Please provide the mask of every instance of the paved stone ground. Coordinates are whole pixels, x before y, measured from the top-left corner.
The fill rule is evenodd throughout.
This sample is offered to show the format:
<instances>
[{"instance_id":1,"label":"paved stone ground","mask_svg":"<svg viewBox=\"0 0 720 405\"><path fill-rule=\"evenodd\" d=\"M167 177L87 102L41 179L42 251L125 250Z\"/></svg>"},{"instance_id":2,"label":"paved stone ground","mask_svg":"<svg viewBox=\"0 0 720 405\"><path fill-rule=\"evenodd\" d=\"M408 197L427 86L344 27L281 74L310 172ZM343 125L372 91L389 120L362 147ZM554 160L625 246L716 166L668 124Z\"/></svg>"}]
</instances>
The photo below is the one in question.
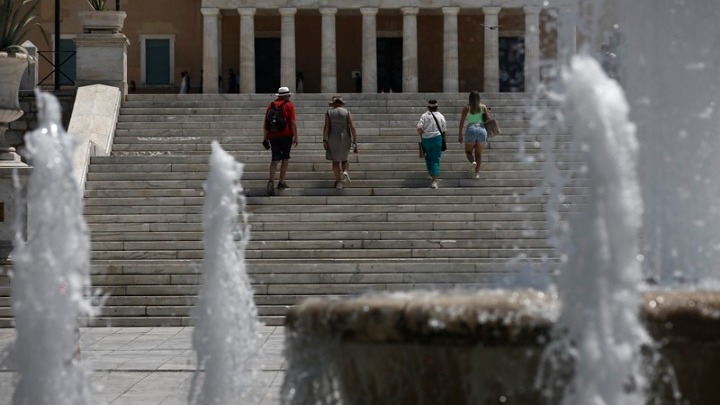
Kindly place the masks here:
<instances>
[{"instance_id":1,"label":"paved stone ground","mask_svg":"<svg viewBox=\"0 0 720 405\"><path fill-rule=\"evenodd\" d=\"M119 405L187 405L187 395L195 367L195 360L191 342L192 327L166 327L126 328L108 327L104 328L82 328L81 333L81 348L83 358L89 360L94 370L91 380L94 401L98 404ZM261 353L250 361L254 370L259 370L250 392L250 399L239 400L237 405L279 405L279 392L286 366L283 354L284 328L264 326L261 330L263 336ZM16 374L3 366L0 370L0 405L10 405L12 397L12 379ZM15 339L15 331L11 329L0 329L0 352Z\"/></svg>"}]
</instances>

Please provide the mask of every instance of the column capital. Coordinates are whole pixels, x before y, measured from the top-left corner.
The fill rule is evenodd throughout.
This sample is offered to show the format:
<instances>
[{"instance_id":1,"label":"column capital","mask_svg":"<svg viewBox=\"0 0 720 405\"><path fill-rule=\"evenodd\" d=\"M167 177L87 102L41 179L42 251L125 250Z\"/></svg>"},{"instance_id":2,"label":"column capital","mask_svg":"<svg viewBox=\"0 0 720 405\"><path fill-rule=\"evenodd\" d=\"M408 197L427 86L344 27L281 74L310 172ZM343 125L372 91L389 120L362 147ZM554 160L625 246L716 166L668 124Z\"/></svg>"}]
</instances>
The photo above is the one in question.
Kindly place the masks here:
<instances>
[{"instance_id":1,"label":"column capital","mask_svg":"<svg viewBox=\"0 0 720 405\"><path fill-rule=\"evenodd\" d=\"M203 7L201 10L202 15L207 16L215 16L219 15L220 9L218 8L212 8Z\"/></svg>"},{"instance_id":2,"label":"column capital","mask_svg":"<svg viewBox=\"0 0 720 405\"><path fill-rule=\"evenodd\" d=\"M576 5L562 5L557 8L561 13L577 13L578 9L578 6Z\"/></svg>"},{"instance_id":3,"label":"column capital","mask_svg":"<svg viewBox=\"0 0 720 405\"><path fill-rule=\"evenodd\" d=\"M523 7L524 14L535 15L539 15L540 11L541 13L542 8L537 6L527 6Z\"/></svg>"},{"instance_id":4,"label":"column capital","mask_svg":"<svg viewBox=\"0 0 720 405\"><path fill-rule=\"evenodd\" d=\"M483 13L487 15L498 15L500 12L502 8L500 7L490 6L492 7L482 7Z\"/></svg>"},{"instance_id":5,"label":"column capital","mask_svg":"<svg viewBox=\"0 0 720 405\"><path fill-rule=\"evenodd\" d=\"M289 7L285 8L280 8L278 9L281 16L286 17L290 17L296 15L297 12L297 8L292 8Z\"/></svg>"},{"instance_id":6,"label":"column capital","mask_svg":"<svg viewBox=\"0 0 720 405\"><path fill-rule=\"evenodd\" d=\"M417 7L402 7L401 10L403 15L417 15L419 12L419 8Z\"/></svg>"},{"instance_id":7,"label":"column capital","mask_svg":"<svg viewBox=\"0 0 720 405\"><path fill-rule=\"evenodd\" d=\"M321 15L336 15L338 10L337 8L327 7L321 7L319 10Z\"/></svg>"},{"instance_id":8,"label":"column capital","mask_svg":"<svg viewBox=\"0 0 720 405\"><path fill-rule=\"evenodd\" d=\"M242 7L244 8L239 8L237 9L239 14L242 16L254 16L256 13L256 8L248 8Z\"/></svg>"},{"instance_id":9,"label":"column capital","mask_svg":"<svg viewBox=\"0 0 720 405\"><path fill-rule=\"evenodd\" d=\"M377 15L379 9L376 7L362 7L361 9L360 7L361 14L364 16L373 16Z\"/></svg>"},{"instance_id":10,"label":"column capital","mask_svg":"<svg viewBox=\"0 0 720 405\"><path fill-rule=\"evenodd\" d=\"M454 15L458 15L460 11L460 7L442 7L442 11L444 15L448 15L452 16Z\"/></svg>"}]
</instances>

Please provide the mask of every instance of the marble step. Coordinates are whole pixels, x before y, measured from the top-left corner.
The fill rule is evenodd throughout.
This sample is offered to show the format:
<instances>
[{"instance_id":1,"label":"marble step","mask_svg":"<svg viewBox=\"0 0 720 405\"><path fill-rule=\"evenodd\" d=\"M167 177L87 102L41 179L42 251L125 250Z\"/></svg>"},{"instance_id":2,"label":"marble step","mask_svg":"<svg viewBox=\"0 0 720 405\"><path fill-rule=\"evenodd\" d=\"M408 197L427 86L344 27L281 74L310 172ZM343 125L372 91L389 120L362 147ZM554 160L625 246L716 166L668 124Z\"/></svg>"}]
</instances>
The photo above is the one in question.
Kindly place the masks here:
<instances>
[{"instance_id":1,"label":"marble step","mask_svg":"<svg viewBox=\"0 0 720 405\"><path fill-rule=\"evenodd\" d=\"M400 230L404 232L425 231L492 231L499 232L503 231L522 230L533 236L533 232L544 230L547 226L547 220L529 220L519 216L515 216L516 220L474 221L470 222L465 221L421 222L393 222L389 221L367 222L363 221L338 223L330 221L304 221L300 224L277 222L255 222L251 217L251 238L260 239L252 236L257 232L279 232L283 233L317 231L322 231L327 233L347 231L360 232L371 232L384 231L395 232ZM90 222L88 225L93 237L101 234L125 232L173 233L178 234L177 238L181 238L183 233L202 232L202 222L178 222L174 223L166 222L127 222L107 221L105 222Z\"/></svg>"},{"instance_id":2,"label":"marble step","mask_svg":"<svg viewBox=\"0 0 720 405\"><path fill-rule=\"evenodd\" d=\"M281 250L268 250L264 251L252 250L248 251L246 257L250 259L316 260L321 259L349 259L370 258L377 259L426 258L431 259L454 258L498 258L513 259L519 256L533 258L554 257L555 251L550 248L526 248L521 250L515 247L504 249L433 249L415 248L393 249L338 249L289 251ZM125 260L134 259L139 260L162 259L202 259L204 250L144 250L142 251L92 251L91 260Z\"/></svg>"},{"instance_id":3,"label":"marble step","mask_svg":"<svg viewBox=\"0 0 720 405\"><path fill-rule=\"evenodd\" d=\"M186 173L209 172L209 163L138 163L130 165L123 163L109 162L102 160L95 160L89 169L89 174L108 173L160 173L164 175L171 173ZM416 170L419 158L412 162L377 162L371 165L360 165L356 166L355 162L351 162L352 174L361 175L374 172L392 172L402 170ZM488 172L519 171L542 171L543 167L541 162L524 163L520 162L488 162L482 164L482 169ZM327 172L331 164L327 161L317 162L297 162L293 160L292 165L293 172ZM443 159L442 168L446 170L469 170L469 164L465 161L458 161L454 159ZM268 171L268 161L262 162L244 162L244 173L264 172ZM558 166L562 169L571 169L571 163L563 162Z\"/></svg>"},{"instance_id":4,"label":"marble step","mask_svg":"<svg viewBox=\"0 0 720 405\"><path fill-rule=\"evenodd\" d=\"M545 212L523 212L510 209L497 212L465 212L461 213L445 212L437 213L428 211L422 212L381 212L371 213L357 212L350 215L346 213L291 213L279 214L275 213L267 214L253 214L253 222L265 224L281 222L292 223L301 228L312 222L429 222L434 223L472 221L490 221L494 222L507 221L541 221L546 219ZM145 224L158 223L201 223L203 215L199 214L126 214L122 215L90 214L84 216L88 224L107 223L141 223Z\"/></svg>"},{"instance_id":5,"label":"marble step","mask_svg":"<svg viewBox=\"0 0 720 405\"><path fill-rule=\"evenodd\" d=\"M363 166L351 164L351 181L346 183L345 186L368 186L373 180L422 180L428 178L424 169L424 163L397 165L393 170L364 170ZM172 172L148 171L141 172L99 172L93 171L87 174L87 181L133 181L206 180L208 176L208 171L176 171ZM529 169L501 170L493 170L481 164L481 170L485 181L492 180L496 181L522 179L541 179L545 176L541 171ZM293 167L292 176L293 181L310 181L317 180L330 181L336 179L327 164L324 169L307 171ZM469 172L472 167L467 163L451 165L445 165L441 164L441 172L440 177L445 180L454 179L467 179L473 176ZM241 181L243 185L250 184L255 180L267 181L269 174L265 171L254 171L244 170ZM571 171L560 171L559 173L565 176L572 175Z\"/></svg>"},{"instance_id":6,"label":"marble step","mask_svg":"<svg viewBox=\"0 0 720 405\"><path fill-rule=\"evenodd\" d=\"M410 204L506 204L510 205L527 204L547 204L548 195L524 195L519 192L514 195L510 194L477 196L468 195L448 196L426 195L388 196L381 198L374 196L358 196L352 199L348 199L341 196L293 196L291 201L269 197L250 197L245 200L248 207L259 206L283 206L291 203L294 207L311 206L324 206L345 205L353 207L358 206L364 206ZM180 192L176 194L167 193L163 190L149 190L135 195L128 195L124 193L119 193L113 196L86 195L84 206L132 206L155 205L202 205L204 201L204 191L195 189L193 193ZM564 195L563 202L567 204L576 204L585 201L585 197L580 195Z\"/></svg>"},{"instance_id":7,"label":"marble step","mask_svg":"<svg viewBox=\"0 0 720 405\"><path fill-rule=\"evenodd\" d=\"M148 152L144 153L138 152L120 154L116 152L109 156L91 156L91 165L113 163L129 165L148 163L208 163L210 151L202 153L188 154L161 154ZM545 162L544 153L540 152L534 153L524 159L518 155L518 151L497 151L493 148L484 150L482 163L503 162ZM355 163L359 158L361 163L415 162L424 162L415 154L398 154L390 155L386 153L366 153L362 149L358 156L352 156L351 163ZM330 163L325 160L324 151L313 149L293 149L292 154L292 163ZM230 153L236 160L246 163L269 163L270 158L269 151L247 150L245 151L231 151ZM565 151L553 151L554 162L575 162L579 161L577 153ZM443 155L443 162L466 162L464 154L460 153L451 153Z\"/></svg>"},{"instance_id":8,"label":"marble step","mask_svg":"<svg viewBox=\"0 0 720 405\"><path fill-rule=\"evenodd\" d=\"M226 105L221 107L209 107L201 106L193 107L168 105L164 103L144 107L138 106L133 102L127 102L122 106L121 116L146 116L155 115L178 116L204 116L211 115L234 116L244 116L254 114L262 116L267 104L255 103L246 103ZM373 104L355 104L345 106L353 115L386 114L410 114L419 116L428 110L424 105L412 106L389 106ZM314 103L295 104L296 115L301 117L318 115L322 116L328 107ZM491 107L494 115L507 115L511 114L524 115L530 114L527 106L519 105L506 105L502 103ZM460 117L464 105L456 104L441 106L440 111L444 116Z\"/></svg>"},{"instance_id":9,"label":"marble step","mask_svg":"<svg viewBox=\"0 0 720 405\"><path fill-rule=\"evenodd\" d=\"M248 242L247 251L262 251L263 255L268 251L281 250L291 250L298 253L304 250L342 250L365 249L369 250L378 249L434 249L438 250L487 249L530 248L543 248L548 246L547 239L536 234L534 239L528 235L522 238L446 238L432 237L432 239L425 239L418 236L414 237L406 236L400 239L393 239L390 234L387 239L362 238L340 239L322 238L324 239L268 240L253 239ZM203 239L199 238L195 240L178 240L164 241L160 240L92 241L92 250L97 251L107 252L116 251L167 251L200 250L204 248ZM341 257L343 253L338 253Z\"/></svg>"},{"instance_id":10,"label":"marble step","mask_svg":"<svg viewBox=\"0 0 720 405\"><path fill-rule=\"evenodd\" d=\"M417 203L413 204L394 204L384 205L378 204L359 207L350 204L330 205L301 205L293 207L293 214L344 214L349 215L383 213L470 213L481 212L490 213L513 212L545 212L545 204L428 204ZM86 206L84 212L85 216L96 215L130 215L153 214L202 214L202 200L194 204L182 205L102 205ZM246 207L246 211L253 216L264 214L288 214L288 207L281 205L254 205ZM568 205L560 206L560 210L577 209L577 207Z\"/></svg>"},{"instance_id":11,"label":"marble step","mask_svg":"<svg viewBox=\"0 0 720 405\"><path fill-rule=\"evenodd\" d=\"M340 260L332 259L309 261L275 260L259 260L247 259L245 262L248 273L252 275L260 274L311 273L322 274L357 273L394 273L398 272L421 273L438 273L439 268L444 272L464 272L509 273L542 268L557 263L552 260L527 260L508 262L504 259L492 258L445 258L441 260L413 259L378 260L367 258ZM202 264L202 260L96 260L91 263L92 274L105 275L122 274L128 275L139 274L197 274Z\"/></svg>"},{"instance_id":12,"label":"marble step","mask_svg":"<svg viewBox=\"0 0 720 405\"><path fill-rule=\"evenodd\" d=\"M353 194L352 190L362 189L375 191L384 188L389 188L396 192L398 189L411 188L419 189L424 194L436 193L441 195L446 192L428 191L430 181L420 172L411 178L387 179L353 180L344 190L337 190L333 188L333 182L329 180L295 178L292 174L288 174L287 183L290 188L285 190L279 190L278 194L294 195L299 192L308 195L326 194L329 190L335 194ZM438 182L441 189L451 189L449 193L461 194L468 193L465 189L480 188L504 188L508 191L518 187L536 187L541 185L541 178L520 178L498 179L492 178L490 174L481 174L481 179L475 179L469 174L452 178L443 177L441 172L441 176ZM99 189L143 189L150 188L181 189L203 189L204 179L190 179L169 180L149 179L147 180L89 180L86 186L88 190ZM265 194L267 179L245 179L242 183L244 188L249 195ZM568 187L577 187L583 183L583 179L570 179Z\"/></svg>"},{"instance_id":13,"label":"marble step","mask_svg":"<svg viewBox=\"0 0 720 405\"><path fill-rule=\"evenodd\" d=\"M241 128L236 127L222 129L194 128L190 129L161 127L159 128L117 128L115 134L115 139L120 140L126 137L161 137L165 136L205 138L210 137L237 137L246 138L263 134L259 127ZM388 137L415 135L413 131L415 124L407 126L388 127L384 126L380 128L360 125L356 128L360 140L366 142L384 139ZM547 131L535 127L529 123L523 126L507 126L503 124L501 137L518 137L522 135L538 140L549 138ZM314 125L311 131L304 131L298 135L305 137L321 135L322 125ZM553 129L553 138L573 138L572 134L566 129ZM457 126L449 126L449 135L457 135L458 130Z\"/></svg>"},{"instance_id":14,"label":"marble step","mask_svg":"<svg viewBox=\"0 0 720 405\"><path fill-rule=\"evenodd\" d=\"M198 123L217 122L234 123L237 127L252 128L262 128L265 114L264 109L257 109L252 112L247 112L240 114L200 114L196 113L188 114L130 114L126 109L122 109L118 119L118 125L123 125L131 123ZM351 113L357 127L398 127L403 126L414 127L425 110L421 111L395 111L383 113L367 112L355 108ZM504 126L528 125L532 120L523 112L509 112L507 113L497 113L493 116ZM316 127L324 125L324 116L326 109L305 113L296 113L296 123L300 126ZM442 113L449 127L456 129L461 118L461 111ZM547 122L555 122L552 118Z\"/></svg>"}]
</instances>

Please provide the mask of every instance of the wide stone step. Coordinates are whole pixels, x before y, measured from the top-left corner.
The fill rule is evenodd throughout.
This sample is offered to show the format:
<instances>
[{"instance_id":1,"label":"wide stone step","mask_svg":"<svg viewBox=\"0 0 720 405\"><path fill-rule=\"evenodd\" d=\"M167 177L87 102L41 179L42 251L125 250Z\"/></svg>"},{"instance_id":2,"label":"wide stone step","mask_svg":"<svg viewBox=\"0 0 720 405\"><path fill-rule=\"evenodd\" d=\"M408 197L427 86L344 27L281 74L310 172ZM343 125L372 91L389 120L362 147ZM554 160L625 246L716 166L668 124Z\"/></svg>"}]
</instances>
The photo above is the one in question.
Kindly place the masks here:
<instances>
[{"instance_id":1,"label":"wide stone step","mask_svg":"<svg viewBox=\"0 0 720 405\"><path fill-rule=\"evenodd\" d=\"M207 173L210 165L206 163L143 163L130 165L126 164L96 160L90 168L90 174L94 175L100 173L115 173L119 175L129 173L154 173L165 176L169 173ZM375 163L371 165L367 165L351 162L352 175L364 175L364 173L381 172L392 172L402 170L417 170L418 159L412 162L395 162ZM482 170L489 172L516 171L542 171L543 167L541 162L524 163L520 162L489 162L482 164ZM318 162L298 162L292 161L292 168L294 173L303 172L329 172L330 162L326 161ZM260 163L252 162L244 163L244 173L262 173L268 170L268 161ZM444 160L441 164L444 170L469 170L470 166L466 161L452 161ZM562 163L558 166L562 169L570 169L570 163Z\"/></svg>"},{"instance_id":2,"label":"wide stone step","mask_svg":"<svg viewBox=\"0 0 720 405\"><path fill-rule=\"evenodd\" d=\"M115 181L109 180L87 181L87 189L144 189L148 188L183 189L202 189L204 180L198 179L194 180L121 180ZM469 175L452 178L440 177L439 184L441 188L473 188L500 187L507 188L539 186L541 178L529 179L524 178L516 179L494 179L488 174L482 175L480 180L473 178ZM392 179L353 180L345 190L331 190L339 194L357 188L372 189L391 188L395 190L406 188L428 189L430 181L421 174L417 174L414 178ZM279 193L286 193L293 189L309 189L302 192L306 193L319 192L324 188L332 188L334 184L322 179L296 179L289 175L287 182L290 188L286 190L280 190ZM242 186L247 190L257 189L264 190L267 183L267 179L245 179ZM579 186L581 182L575 179L569 181L569 186ZM435 192L424 190L424 193Z\"/></svg>"},{"instance_id":3,"label":"wide stone step","mask_svg":"<svg viewBox=\"0 0 720 405\"><path fill-rule=\"evenodd\" d=\"M545 204L547 200L547 194L529 194L519 191L514 194L482 195L440 195L427 193L419 195L387 195L382 198L375 196L356 196L350 199L340 195L336 196L294 196L291 201L293 206L314 205L348 205L355 206L399 204L508 204L512 205L523 204ZM89 190L85 192L85 206L106 205L188 205L171 203L175 201L190 202L203 197L204 191L200 190L180 189L154 189L152 190ZM278 195L277 198L259 197L246 197L246 202L249 207L260 206L286 205L291 202ZM564 194L563 202L569 204L576 204L587 200L583 195Z\"/></svg>"},{"instance_id":4,"label":"wide stone step","mask_svg":"<svg viewBox=\"0 0 720 405\"><path fill-rule=\"evenodd\" d=\"M149 163L207 163L209 159L209 153L195 154L164 154L135 152L121 154L115 152L111 156L92 156L91 165L113 163L131 165ZM522 160L518 155L518 151L498 151L493 148L483 150L483 164L494 162L525 162L532 163L545 161L543 152L534 153L527 158ZM369 163L408 162L424 162L414 153L402 154L372 153L365 153L362 149L358 156L352 156L351 163L355 163L358 158L362 164ZM292 153L292 164L299 163L318 163L323 162L328 163L325 159L324 151L312 149L306 150L294 149ZM244 163L265 163L267 168L271 155L266 151L251 150L253 151L235 151L230 154L237 160ZM563 162L575 162L579 161L577 153L554 151L554 161ZM443 155L442 162L466 162L464 154L459 151L455 153L447 153Z\"/></svg>"},{"instance_id":5,"label":"wide stone step","mask_svg":"<svg viewBox=\"0 0 720 405\"><path fill-rule=\"evenodd\" d=\"M502 258L509 259L518 257L541 258L555 255L554 250L549 248L530 248L522 249L518 248L498 249L438 249L432 250L424 249L407 248L403 249L350 249L304 250L288 252L284 250L268 250L264 251L252 250L248 251L246 257L250 259L276 259L299 260L338 259L351 259L372 258L376 259L423 258ZM201 259L203 255L203 250L144 250L142 251L93 251L91 256L92 260L118 260L183 259Z\"/></svg>"},{"instance_id":6,"label":"wide stone step","mask_svg":"<svg viewBox=\"0 0 720 405\"><path fill-rule=\"evenodd\" d=\"M92 172L87 175L87 181L150 181L161 180L165 181L172 180L205 180L209 174L205 171L183 172L148 172ZM366 186L375 180L405 180L409 179L418 180L426 179L427 175L423 170L424 164L417 163L398 166L395 170L381 171L374 171L356 170L355 166L351 172L352 180L344 186ZM509 179L544 179L543 173L537 170L522 169L518 170L492 170L481 166L484 175L498 181ZM327 166L325 170L305 171L299 169L293 170L292 176L293 180L311 181L316 180L323 180L327 181L336 179ZM441 178L445 180L452 179L466 179L471 177L468 172L471 166L466 163L448 167L444 167L441 163ZM242 184L250 184L254 180L262 180L267 181L268 173L256 171L249 171L243 173ZM568 176L571 172L559 172Z\"/></svg>"},{"instance_id":7,"label":"wide stone step","mask_svg":"<svg viewBox=\"0 0 720 405\"><path fill-rule=\"evenodd\" d=\"M232 117L256 115L262 120L266 105L257 103L249 104L238 104L234 103L230 106L216 107L208 107L200 106L196 107L176 106L166 104L142 107L136 107L134 102L126 102L122 109L121 116L135 116L139 117L161 115L181 117L192 116L211 116ZM427 110L425 105L397 107L389 107L384 105L362 104L360 105L347 105L346 108L355 116L364 117L376 114L382 115L387 114L404 115L405 120L409 114L418 117ZM328 106L302 104L295 105L296 115L300 117L322 117ZM500 104L491 107L494 115L513 115L528 116L528 108L525 106ZM446 117L460 117L463 106L456 104L452 106L442 106L439 111Z\"/></svg>"},{"instance_id":8,"label":"wide stone step","mask_svg":"<svg viewBox=\"0 0 720 405\"><path fill-rule=\"evenodd\" d=\"M370 222L347 222L337 223L325 221L321 222L306 221L299 223L267 222L269 223L252 222L251 237L257 232L302 232L313 231L334 232L350 231L357 232L396 231L401 230L403 232L436 230L461 231L467 230L480 231L497 231L522 230L532 236L534 231L543 230L547 225L546 220L526 220L518 217L515 221L472 222L462 221L445 221L441 223L423 222L392 222L388 221ZM93 237L106 233L111 234L140 232L161 233L198 233L203 231L201 222L189 223L174 223L162 222L156 223L134 222L122 223L110 221L106 222L92 222L88 224Z\"/></svg>"},{"instance_id":9,"label":"wide stone step","mask_svg":"<svg viewBox=\"0 0 720 405\"><path fill-rule=\"evenodd\" d=\"M464 213L487 212L543 212L545 204L479 204L400 204L382 205L378 204L359 207L348 204L332 205L301 205L293 207L294 214L344 214L348 215L382 213ZM200 214L202 210L202 202L200 198L196 203L185 205L105 205L86 206L84 213L88 215L123 215L146 214ZM287 207L279 205L270 205L266 206L249 206L247 211L253 215L268 214L287 214Z\"/></svg>"}]
</instances>

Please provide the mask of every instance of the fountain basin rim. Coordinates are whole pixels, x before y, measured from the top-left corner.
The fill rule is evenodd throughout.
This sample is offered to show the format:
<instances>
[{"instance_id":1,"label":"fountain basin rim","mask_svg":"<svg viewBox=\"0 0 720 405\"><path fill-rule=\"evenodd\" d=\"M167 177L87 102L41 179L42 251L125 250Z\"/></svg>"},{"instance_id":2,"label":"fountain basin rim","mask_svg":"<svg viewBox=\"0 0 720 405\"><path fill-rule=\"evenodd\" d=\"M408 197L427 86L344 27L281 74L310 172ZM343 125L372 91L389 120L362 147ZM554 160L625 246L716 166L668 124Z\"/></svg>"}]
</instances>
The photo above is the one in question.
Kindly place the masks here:
<instances>
[{"instance_id":1,"label":"fountain basin rim","mask_svg":"<svg viewBox=\"0 0 720 405\"><path fill-rule=\"evenodd\" d=\"M287 332L335 338L343 342L397 344L411 343L424 344L482 344L486 346L503 345L541 345L546 342L557 319L561 303L556 294L531 290L514 291L502 290L445 293L435 292L419 292L395 294L376 294L347 298L314 298L308 299L291 308L286 318ZM641 292L639 314L656 341L663 343L680 340L707 341L720 341L720 291L687 291L655 290Z\"/></svg>"}]
</instances>

